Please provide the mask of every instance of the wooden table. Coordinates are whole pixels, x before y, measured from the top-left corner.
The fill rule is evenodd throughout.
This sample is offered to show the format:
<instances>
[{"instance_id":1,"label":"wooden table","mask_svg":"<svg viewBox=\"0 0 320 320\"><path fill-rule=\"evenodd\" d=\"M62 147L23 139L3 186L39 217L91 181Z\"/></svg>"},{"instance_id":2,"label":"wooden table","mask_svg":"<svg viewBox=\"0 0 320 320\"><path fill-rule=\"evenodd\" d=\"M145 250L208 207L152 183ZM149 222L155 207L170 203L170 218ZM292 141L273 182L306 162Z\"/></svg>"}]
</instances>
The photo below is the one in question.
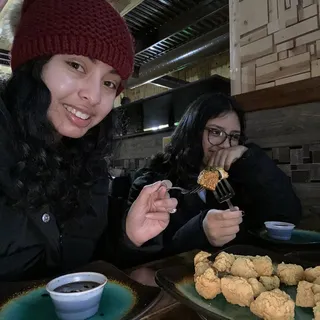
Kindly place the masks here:
<instances>
[{"instance_id":1,"label":"wooden table","mask_svg":"<svg viewBox=\"0 0 320 320\"><path fill-rule=\"evenodd\" d=\"M177 319L182 316L186 320L197 320L201 319L195 312L181 304L169 295L162 291L156 302L139 320L149 320L164 319L168 320L173 319ZM155 282L155 272L160 269L173 266L182 265L193 259L195 253L193 252L183 254L161 260L152 262L129 270L125 270L125 273L132 279L144 285L157 286ZM9 297L13 297L17 294L40 286L44 286L50 279L40 279L40 280L9 282L0 282L0 299L1 305L6 302ZM95 261L84 267L74 270L74 272L88 271L97 272L110 275L110 277L115 279L123 277L123 273L111 265L103 261ZM143 299L139 301L146 307L149 305L149 302L143 302Z\"/></svg>"},{"instance_id":2,"label":"wooden table","mask_svg":"<svg viewBox=\"0 0 320 320\"><path fill-rule=\"evenodd\" d=\"M201 319L199 315L191 309L183 305L165 293L159 302L140 319L143 320L169 320L174 319L195 320L199 320ZM182 254L161 260L152 262L131 270L126 271L127 274L136 281L146 285L156 285L154 279L154 275L157 270L173 266L184 265L193 260L193 258L197 251L194 251ZM311 247L313 252L314 251L320 250L320 246L318 245L310 247L308 246L296 246L291 248L287 246L266 245L263 241L260 241L255 238L253 238L252 242L247 244L255 243L255 246L282 254L293 251L308 251Z\"/></svg>"},{"instance_id":3,"label":"wooden table","mask_svg":"<svg viewBox=\"0 0 320 320\"><path fill-rule=\"evenodd\" d=\"M166 293L164 291L161 300L142 317L141 320L173 320L181 318L185 320L199 320L201 319L198 314L191 309L180 303L169 295ZM156 286L154 279L155 272L160 269L184 264L194 258L195 251L178 255L161 260L152 262L130 270L125 271L132 279L145 285L151 285Z\"/></svg>"},{"instance_id":4,"label":"wooden table","mask_svg":"<svg viewBox=\"0 0 320 320\"><path fill-rule=\"evenodd\" d=\"M201 320L201 317L194 311L188 307L182 304L163 291L158 302L138 320L171 320L182 318L185 320ZM155 282L155 272L161 269L176 266L189 264L193 260L194 256L197 251L194 251L185 253L160 260L151 262L138 267L133 268L129 270L125 270L125 273L132 279L144 285L157 286ZM26 284L26 282L15 283L4 283L4 285L0 286L0 291L6 292L10 291L9 294L13 294L23 288ZM104 268L105 262L97 261L89 265L88 270L93 271L100 272L99 270ZM272 248L272 250L277 251L282 254L286 252L291 252L287 247L282 250L278 250L282 248ZM74 271L83 271L81 267L80 269ZM44 280L40 280L39 283L45 282Z\"/></svg>"}]
</instances>

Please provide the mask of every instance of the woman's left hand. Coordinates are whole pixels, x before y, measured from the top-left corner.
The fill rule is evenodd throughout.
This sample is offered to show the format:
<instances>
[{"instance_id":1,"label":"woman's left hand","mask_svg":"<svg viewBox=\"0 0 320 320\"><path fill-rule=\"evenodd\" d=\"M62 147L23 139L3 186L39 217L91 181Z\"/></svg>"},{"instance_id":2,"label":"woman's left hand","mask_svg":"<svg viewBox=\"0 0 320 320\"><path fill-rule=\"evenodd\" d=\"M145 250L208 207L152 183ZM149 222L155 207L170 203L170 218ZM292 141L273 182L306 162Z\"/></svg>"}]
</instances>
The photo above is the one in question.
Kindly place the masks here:
<instances>
[{"instance_id":1,"label":"woman's left hand","mask_svg":"<svg viewBox=\"0 0 320 320\"><path fill-rule=\"evenodd\" d=\"M140 246L147 241L155 237L163 231L168 226L170 219L170 214L176 212L177 200L174 198L170 198L166 187L162 185L161 180L151 185L145 186L140 193L137 199L135 200L130 209L126 221L126 233L129 238L136 246Z\"/></svg>"},{"instance_id":2,"label":"woman's left hand","mask_svg":"<svg viewBox=\"0 0 320 320\"><path fill-rule=\"evenodd\" d=\"M229 148L223 149L216 151L212 154L212 156L209 161L208 165L211 166L221 167L228 171L233 163L242 157L244 153L248 150L248 148L242 145L237 145L239 146L234 146Z\"/></svg>"}]
</instances>

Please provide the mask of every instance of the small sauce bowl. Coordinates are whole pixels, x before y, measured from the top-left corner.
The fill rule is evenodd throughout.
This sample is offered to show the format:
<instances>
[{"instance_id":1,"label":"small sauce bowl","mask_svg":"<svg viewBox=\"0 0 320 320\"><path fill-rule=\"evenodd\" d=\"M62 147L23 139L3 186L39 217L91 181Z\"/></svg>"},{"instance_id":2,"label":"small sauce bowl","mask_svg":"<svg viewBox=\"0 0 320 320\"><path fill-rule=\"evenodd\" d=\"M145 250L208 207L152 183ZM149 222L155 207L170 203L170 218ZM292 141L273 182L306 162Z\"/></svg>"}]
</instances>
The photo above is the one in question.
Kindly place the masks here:
<instances>
[{"instance_id":1,"label":"small sauce bowl","mask_svg":"<svg viewBox=\"0 0 320 320\"><path fill-rule=\"evenodd\" d=\"M295 225L290 223L278 221L268 221L264 223L269 237L278 240L287 241L291 239L293 229L295 228Z\"/></svg>"},{"instance_id":2,"label":"small sauce bowl","mask_svg":"<svg viewBox=\"0 0 320 320\"><path fill-rule=\"evenodd\" d=\"M91 272L82 272L78 273L68 274L54 279L47 284L46 289L50 295L54 305L56 313L59 319L64 320L81 320L89 318L98 312L103 290L108 280L103 274Z\"/></svg>"}]
</instances>

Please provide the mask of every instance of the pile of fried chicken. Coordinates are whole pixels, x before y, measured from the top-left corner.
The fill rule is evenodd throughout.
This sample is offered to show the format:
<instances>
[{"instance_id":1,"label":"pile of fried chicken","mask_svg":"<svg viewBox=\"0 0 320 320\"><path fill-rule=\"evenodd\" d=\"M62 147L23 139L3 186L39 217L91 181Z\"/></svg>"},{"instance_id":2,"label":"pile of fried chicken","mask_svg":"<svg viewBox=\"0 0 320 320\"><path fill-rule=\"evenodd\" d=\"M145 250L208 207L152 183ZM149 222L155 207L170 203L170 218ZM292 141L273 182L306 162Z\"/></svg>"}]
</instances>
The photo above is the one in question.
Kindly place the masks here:
<instances>
[{"instance_id":1,"label":"pile of fried chicken","mask_svg":"<svg viewBox=\"0 0 320 320\"><path fill-rule=\"evenodd\" d=\"M217 295L222 294L229 303L250 308L251 312L260 318L268 320L290 320L294 319L295 311L295 305L302 307L312 307L314 312L314 320L320 320L320 266L304 270L300 265L280 263L275 267L270 257L266 256L245 256L235 255L224 252L219 253L213 261L209 259L212 254L202 251L194 257L195 273L194 275L195 287L200 296L206 299L214 299ZM288 294L280 289L280 284L291 286L297 286L297 291L295 303Z\"/></svg>"}]
</instances>

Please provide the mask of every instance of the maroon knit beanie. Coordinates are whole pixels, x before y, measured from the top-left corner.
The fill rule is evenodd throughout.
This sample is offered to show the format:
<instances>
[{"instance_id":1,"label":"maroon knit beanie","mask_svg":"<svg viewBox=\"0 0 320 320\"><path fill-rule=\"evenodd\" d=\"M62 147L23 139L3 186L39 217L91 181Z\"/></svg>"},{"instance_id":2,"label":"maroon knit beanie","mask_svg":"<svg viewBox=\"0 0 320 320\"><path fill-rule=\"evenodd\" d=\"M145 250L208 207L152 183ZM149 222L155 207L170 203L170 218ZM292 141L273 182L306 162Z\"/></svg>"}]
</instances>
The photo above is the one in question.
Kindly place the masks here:
<instances>
[{"instance_id":1,"label":"maroon knit beanie","mask_svg":"<svg viewBox=\"0 0 320 320\"><path fill-rule=\"evenodd\" d=\"M131 35L125 22L116 10L105 0L24 0L21 14L21 18L17 28L11 52L11 66L13 70L24 63L35 58L45 56L51 56L57 54L72 54L85 56L99 60L113 67L119 74L121 79L125 80L129 78L133 69L134 53L133 43ZM122 87L118 91L120 94Z\"/></svg>"}]
</instances>

